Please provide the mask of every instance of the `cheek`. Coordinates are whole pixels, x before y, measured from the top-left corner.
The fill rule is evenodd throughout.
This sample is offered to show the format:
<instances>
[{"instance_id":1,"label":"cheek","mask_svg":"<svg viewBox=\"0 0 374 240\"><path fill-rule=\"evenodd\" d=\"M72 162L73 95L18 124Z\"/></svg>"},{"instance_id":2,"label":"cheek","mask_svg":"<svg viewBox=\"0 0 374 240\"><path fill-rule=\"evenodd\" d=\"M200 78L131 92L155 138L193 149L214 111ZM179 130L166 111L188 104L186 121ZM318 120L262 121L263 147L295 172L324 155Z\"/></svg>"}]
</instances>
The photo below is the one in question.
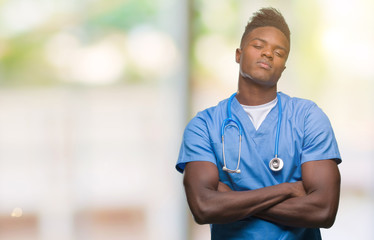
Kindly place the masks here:
<instances>
[{"instance_id":1,"label":"cheek","mask_svg":"<svg viewBox=\"0 0 374 240\"><path fill-rule=\"evenodd\" d=\"M253 55L252 55L249 53L248 53L244 55L243 54L240 60L240 63L242 67L246 68L250 67L249 68L253 65L255 61L254 60Z\"/></svg>"},{"instance_id":2,"label":"cheek","mask_svg":"<svg viewBox=\"0 0 374 240\"><path fill-rule=\"evenodd\" d=\"M285 61L280 61L275 64L275 65L277 69L277 73L278 72L281 74L285 69Z\"/></svg>"},{"instance_id":3,"label":"cheek","mask_svg":"<svg viewBox=\"0 0 374 240\"><path fill-rule=\"evenodd\" d=\"M246 48L244 49L243 50L241 56L242 59L240 60L245 60L245 62L248 61L248 62L259 57L258 55L259 55L257 51L255 49L251 48Z\"/></svg>"}]
</instances>

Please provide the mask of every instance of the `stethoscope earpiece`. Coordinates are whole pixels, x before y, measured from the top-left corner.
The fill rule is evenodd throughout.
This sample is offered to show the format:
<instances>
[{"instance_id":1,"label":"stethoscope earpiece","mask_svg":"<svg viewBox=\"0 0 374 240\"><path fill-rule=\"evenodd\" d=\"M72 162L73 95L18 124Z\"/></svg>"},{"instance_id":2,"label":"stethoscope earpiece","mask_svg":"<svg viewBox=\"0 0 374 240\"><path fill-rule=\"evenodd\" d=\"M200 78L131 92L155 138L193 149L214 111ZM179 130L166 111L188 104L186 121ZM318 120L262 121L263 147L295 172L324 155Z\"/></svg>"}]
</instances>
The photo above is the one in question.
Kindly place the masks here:
<instances>
[{"instance_id":1,"label":"stethoscope earpiece","mask_svg":"<svg viewBox=\"0 0 374 240\"><path fill-rule=\"evenodd\" d=\"M227 172L234 173L241 173L241 170L239 169L232 170L227 168L227 166L226 168L225 166L221 169Z\"/></svg>"}]
</instances>

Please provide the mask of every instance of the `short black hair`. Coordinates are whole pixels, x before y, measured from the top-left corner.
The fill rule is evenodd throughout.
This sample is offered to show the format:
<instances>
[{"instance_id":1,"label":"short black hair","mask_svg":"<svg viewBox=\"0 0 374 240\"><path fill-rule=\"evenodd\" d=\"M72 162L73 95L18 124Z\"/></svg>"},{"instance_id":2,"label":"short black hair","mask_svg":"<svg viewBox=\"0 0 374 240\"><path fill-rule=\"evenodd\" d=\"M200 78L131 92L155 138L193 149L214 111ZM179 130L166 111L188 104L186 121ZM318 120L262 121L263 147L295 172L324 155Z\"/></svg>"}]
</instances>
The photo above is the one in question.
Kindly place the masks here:
<instances>
[{"instance_id":1,"label":"short black hair","mask_svg":"<svg viewBox=\"0 0 374 240\"><path fill-rule=\"evenodd\" d=\"M274 27L278 29L284 34L290 44L290 31L288 26L283 16L279 11L274 8L269 7L267 8L262 8L258 11L254 13L251 19L248 23L242 36L241 41L241 46L246 36L254 29L260 27L264 27L269 26Z\"/></svg>"}]
</instances>

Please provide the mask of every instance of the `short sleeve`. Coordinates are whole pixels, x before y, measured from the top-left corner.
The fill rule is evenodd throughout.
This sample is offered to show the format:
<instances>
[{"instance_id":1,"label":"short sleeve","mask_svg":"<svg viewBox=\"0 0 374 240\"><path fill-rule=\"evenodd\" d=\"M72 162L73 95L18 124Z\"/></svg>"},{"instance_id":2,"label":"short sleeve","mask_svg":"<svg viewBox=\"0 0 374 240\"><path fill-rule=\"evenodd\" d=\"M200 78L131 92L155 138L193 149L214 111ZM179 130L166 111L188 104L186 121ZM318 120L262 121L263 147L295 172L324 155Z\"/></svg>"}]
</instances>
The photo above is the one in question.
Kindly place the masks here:
<instances>
[{"instance_id":1,"label":"short sleeve","mask_svg":"<svg viewBox=\"0 0 374 240\"><path fill-rule=\"evenodd\" d=\"M331 159L335 160L338 164L341 163L341 159L337 143L330 121L326 115L317 105L313 104L307 113L305 117L304 134L304 139L302 149L301 160L301 164L309 161Z\"/></svg>"},{"instance_id":2,"label":"short sleeve","mask_svg":"<svg viewBox=\"0 0 374 240\"><path fill-rule=\"evenodd\" d=\"M216 164L215 155L212 148L210 140L209 133L206 121L199 114L191 120L187 126L184 132L181 146L177 163L176 168L179 172L183 173L186 163L193 161L208 161Z\"/></svg>"}]
</instances>

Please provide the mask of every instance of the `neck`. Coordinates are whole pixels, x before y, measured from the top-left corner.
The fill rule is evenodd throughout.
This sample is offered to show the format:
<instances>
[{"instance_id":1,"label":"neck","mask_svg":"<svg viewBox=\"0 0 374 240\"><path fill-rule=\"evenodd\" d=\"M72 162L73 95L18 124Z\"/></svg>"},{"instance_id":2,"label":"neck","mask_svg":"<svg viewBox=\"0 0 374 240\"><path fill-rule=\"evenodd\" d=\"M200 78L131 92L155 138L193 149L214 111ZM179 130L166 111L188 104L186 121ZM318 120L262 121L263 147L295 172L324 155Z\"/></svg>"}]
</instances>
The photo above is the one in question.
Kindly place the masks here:
<instances>
[{"instance_id":1,"label":"neck","mask_svg":"<svg viewBox=\"0 0 374 240\"><path fill-rule=\"evenodd\" d=\"M265 104L275 99L277 95L277 85L271 86L262 86L254 84L246 84L239 80L238 93L236 97L240 104L249 106L253 106Z\"/></svg>"}]
</instances>

